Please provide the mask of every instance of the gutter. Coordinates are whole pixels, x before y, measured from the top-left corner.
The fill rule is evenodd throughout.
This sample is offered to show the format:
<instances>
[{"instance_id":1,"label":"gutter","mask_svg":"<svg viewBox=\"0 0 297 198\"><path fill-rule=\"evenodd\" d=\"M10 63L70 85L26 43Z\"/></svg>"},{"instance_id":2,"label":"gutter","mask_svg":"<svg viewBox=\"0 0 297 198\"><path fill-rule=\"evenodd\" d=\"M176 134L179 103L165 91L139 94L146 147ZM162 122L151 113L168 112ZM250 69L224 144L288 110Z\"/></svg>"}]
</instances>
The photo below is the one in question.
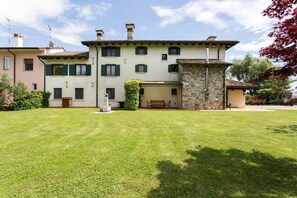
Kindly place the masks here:
<instances>
[{"instance_id":1,"label":"gutter","mask_svg":"<svg viewBox=\"0 0 297 198\"><path fill-rule=\"evenodd\" d=\"M46 64L39 56L38 58L44 65L44 93L46 90Z\"/></svg>"},{"instance_id":2,"label":"gutter","mask_svg":"<svg viewBox=\"0 0 297 198\"><path fill-rule=\"evenodd\" d=\"M13 78L13 82L15 86L16 82L16 54L15 54L11 51L8 49L7 49L9 53L11 53L14 57L14 64L13 69L14 67Z\"/></svg>"},{"instance_id":3,"label":"gutter","mask_svg":"<svg viewBox=\"0 0 297 198\"><path fill-rule=\"evenodd\" d=\"M98 61L99 63L98 57L99 57L98 53L99 55L98 45L97 44L95 45L96 51L96 108L98 108L98 70L99 64Z\"/></svg>"}]
</instances>

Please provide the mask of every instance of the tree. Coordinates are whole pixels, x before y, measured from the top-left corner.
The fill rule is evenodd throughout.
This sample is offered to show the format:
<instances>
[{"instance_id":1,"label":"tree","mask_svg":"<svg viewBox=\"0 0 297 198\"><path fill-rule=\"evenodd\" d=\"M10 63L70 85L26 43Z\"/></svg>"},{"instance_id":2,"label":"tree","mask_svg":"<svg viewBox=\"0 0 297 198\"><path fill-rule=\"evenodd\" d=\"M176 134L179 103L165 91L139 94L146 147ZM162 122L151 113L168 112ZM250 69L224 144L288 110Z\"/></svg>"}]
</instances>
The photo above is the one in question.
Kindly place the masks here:
<instances>
[{"instance_id":1,"label":"tree","mask_svg":"<svg viewBox=\"0 0 297 198\"><path fill-rule=\"evenodd\" d=\"M269 76L277 76L280 78L286 78L292 75L297 75L297 5L297 0L272 0L272 4L268 8L263 11L264 16L268 16L270 18L274 18L279 21L274 25L272 32L269 33L268 36L274 39L273 43L267 47L260 49L260 55L276 61L284 63L284 65L281 69L276 68L272 68L267 71L261 78L266 78Z\"/></svg>"},{"instance_id":2,"label":"tree","mask_svg":"<svg viewBox=\"0 0 297 198\"><path fill-rule=\"evenodd\" d=\"M0 74L0 110L3 110L10 102L11 104L12 98L12 90L11 80L10 80L8 75L6 74Z\"/></svg>"},{"instance_id":3,"label":"tree","mask_svg":"<svg viewBox=\"0 0 297 198\"><path fill-rule=\"evenodd\" d=\"M229 68L228 72L231 77L243 82L252 82L259 74L263 73L269 69L275 67L269 60L252 57L251 55L247 54L243 60L239 59L234 61L232 66Z\"/></svg>"}]
</instances>

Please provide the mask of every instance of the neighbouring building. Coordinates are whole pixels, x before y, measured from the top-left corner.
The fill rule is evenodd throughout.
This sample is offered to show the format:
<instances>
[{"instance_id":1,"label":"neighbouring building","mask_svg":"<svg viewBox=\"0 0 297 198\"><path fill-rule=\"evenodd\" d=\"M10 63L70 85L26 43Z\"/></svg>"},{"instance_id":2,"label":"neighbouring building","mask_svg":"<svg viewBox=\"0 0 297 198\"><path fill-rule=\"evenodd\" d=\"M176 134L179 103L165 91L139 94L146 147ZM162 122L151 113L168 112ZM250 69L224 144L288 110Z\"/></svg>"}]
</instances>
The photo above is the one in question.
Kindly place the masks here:
<instances>
[{"instance_id":1,"label":"neighbouring building","mask_svg":"<svg viewBox=\"0 0 297 198\"><path fill-rule=\"evenodd\" d=\"M142 80L140 95L140 106L145 107L150 106L152 101L164 101L166 105L172 108L191 109L225 109L227 103L226 98L225 72L230 63L225 62L226 51L238 43L238 41L228 40L217 40L215 36L211 36L204 40L134 40L133 34L135 28L135 24L126 24L127 32L127 40L104 40L104 32L101 30L96 30L97 36L97 40L82 41L82 44L87 46L89 50L85 52L65 52L50 54L38 55L45 62L46 72L46 90L53 93L50 99L50 106L55 107L62 107L62 97L72 97L72 106L77 107L98 107L103 105L105 93L108 93L110 104L115 108L125 101L124 82L130 79L137 79Z\"/></svg>"},{"instance_id":2,"label":"neighbouring building","mask_svg":"<svg viewBox=\"0 0 297 198\"><path fill-rule=\"evenodd\" d=\"M14 35L14 47L0 47L0 73L6 73L11 79L14 84L19 81L24 83L27 86L28 90L35 90L42 91L45 89L44 84L44 65L42 61L38 57L38 55L42 55L46 54L55 53L61 51L65 51L64 48L58 47L59 48L51 47L23 47L23 35L19 33Z\"/></svg>"}]
</instances>

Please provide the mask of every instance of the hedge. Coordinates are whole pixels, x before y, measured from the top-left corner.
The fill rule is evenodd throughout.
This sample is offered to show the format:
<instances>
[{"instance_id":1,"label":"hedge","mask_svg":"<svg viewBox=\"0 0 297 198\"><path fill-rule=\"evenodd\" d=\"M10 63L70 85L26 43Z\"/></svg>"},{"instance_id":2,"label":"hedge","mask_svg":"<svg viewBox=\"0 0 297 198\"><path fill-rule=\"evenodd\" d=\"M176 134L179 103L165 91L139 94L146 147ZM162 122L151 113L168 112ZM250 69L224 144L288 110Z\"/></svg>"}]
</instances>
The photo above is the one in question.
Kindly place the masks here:
<instances>
[{"instance_id":1,"label":"hedge","mask_svg":"<svg viewBox=\"0 0 297 198\"><path fill-rule=\"evenodd\" d=\"M125 108L128 110L137 110L139 105L139 92L140 88L139 83L142 81L136 80L129 80L124 83L125 92Z\"/></svg>"}]
</instances>

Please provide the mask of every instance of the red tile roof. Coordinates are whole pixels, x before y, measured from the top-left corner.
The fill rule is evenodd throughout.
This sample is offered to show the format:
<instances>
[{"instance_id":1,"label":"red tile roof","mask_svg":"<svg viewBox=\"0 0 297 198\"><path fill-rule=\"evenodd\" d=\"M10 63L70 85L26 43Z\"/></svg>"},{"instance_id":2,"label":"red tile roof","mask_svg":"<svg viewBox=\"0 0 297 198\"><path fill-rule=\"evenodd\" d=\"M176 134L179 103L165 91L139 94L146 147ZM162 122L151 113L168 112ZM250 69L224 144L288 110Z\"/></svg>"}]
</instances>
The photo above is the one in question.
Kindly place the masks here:
<instances>
[{"instance_id":1,"label":"red tile roof","mask_svg":"<svg viewBox=\"0 0 297 198\"><path fill-rule=\"evenodd\" d=\"M213 59L209 59L209 62L207 63L206 59L177 59L177 63L183 65L221 65L228 66L233 64L231 63L229 63L221 60Z\"/></svg>"},{"instance_id":2,"label":"red tile roof","mask_svg":"<svg viewBox=\"0 0 297 198\"><path fill-rule=\"evenodd\" d=\"M69 52L65 51L67 52L60 52L44 55L37 56L44 59L53 58L81 58L88 59L89 57L89 52L75 51Z\"/></svg>"},{"instance_id":3,"label":"red tile roof","mask_svg":"<svg viewBox=\"0 0 297 198\"><path fill-rule=\"evenodd\" d=\"M226 87L230 89L256 89L257 87L257 85L250 83L241 82L233 80L231 80L227 79L225 82Z\"/></svg>"}]
</instances>

